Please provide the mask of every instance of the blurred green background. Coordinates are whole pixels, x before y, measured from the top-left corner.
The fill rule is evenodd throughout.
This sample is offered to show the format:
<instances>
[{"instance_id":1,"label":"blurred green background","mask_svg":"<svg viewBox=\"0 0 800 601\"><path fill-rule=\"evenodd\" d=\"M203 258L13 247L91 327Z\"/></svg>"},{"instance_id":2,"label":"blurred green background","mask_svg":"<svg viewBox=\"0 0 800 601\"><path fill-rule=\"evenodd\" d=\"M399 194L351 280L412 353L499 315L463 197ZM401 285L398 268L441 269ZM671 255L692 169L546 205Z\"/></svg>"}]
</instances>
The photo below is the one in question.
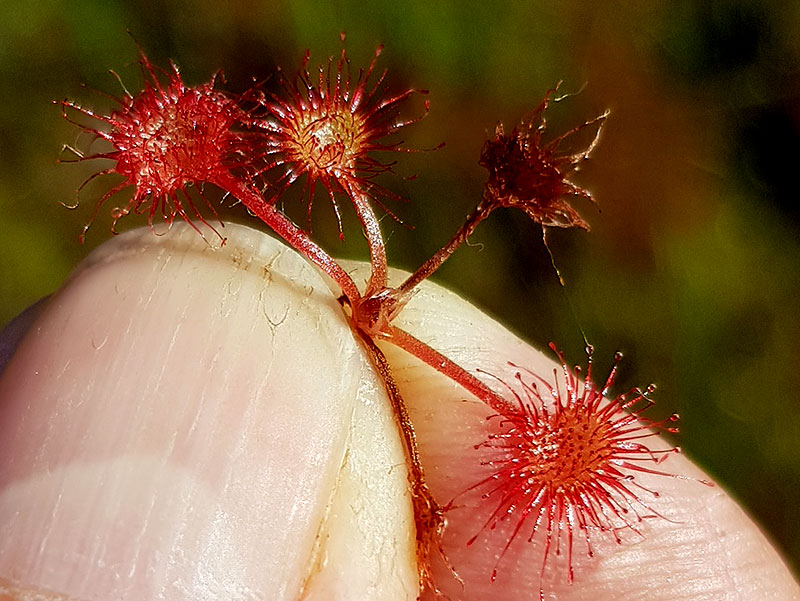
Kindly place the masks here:
<instances>
[{"instance_id":1,"label":"blurred green background","mask_svg":"<svg viewBox=\"0 0 800 601\"><path fill-rule=\"evenodd\" d=\"M657 404L651 418L677 411L683 419L679 445L738 497L781 546L796 569L800 562L800 316L800 206L795 175L800 167L800 4L796 2L505 2L313 2L303 1L127 2L119 0L5 1L0 17L0 324L55 288L92 248L109 238L108 202L82 247L76 240L96 201L114 181L95 181L83 190L79 209L70 212L58 202L73 203L76 189L99 165L57 165L62 144L87 145L50 101L67 98L102 111L111 104L100 92L122 94L112 68L132 91L141 83L134 37L157 65L175 59L188 83L201 83L222 67L232 91L246 90L252 77L267 78L278 65L293 74L306 47L319 62L340 49L339 31L347 30L347 47L355 67L367 64L379 42L387 45L379 64L389 69L390 88L430 88L431 115L403 135L410 146L429 149L445 141L443 150L400 156L397 171L416 180L386 177L382 182L411 201L390 206L414 231L384 219L392 264L412 269L440 246L479 199L486 173L476 164L484 140L499 119L510 128L560 79L564 91L581 92L549 110L550 131L561 132L609 108L613 112L593 159L575 179L595 193L599 206L576 202L593 231L553 231L549 239L568 290L559 287L536 227L520 214L495 214L436 276L539 346L555 340L575 363L585 361L578 322L597 349L597 374L610 366L616 349L626 353L618 388L658 383ZM365 257L363 240L351 218L346 221L347 242L340 243L332 227L330 205L320 196L314 212L315 234L335 255ZM226 220L248 221L243 208L223 212ZM286 208L301 223L305 212L289 197ZM129 217L120 224L122 230L144 224L144 218Z\"/></svg>"}]
</instances>

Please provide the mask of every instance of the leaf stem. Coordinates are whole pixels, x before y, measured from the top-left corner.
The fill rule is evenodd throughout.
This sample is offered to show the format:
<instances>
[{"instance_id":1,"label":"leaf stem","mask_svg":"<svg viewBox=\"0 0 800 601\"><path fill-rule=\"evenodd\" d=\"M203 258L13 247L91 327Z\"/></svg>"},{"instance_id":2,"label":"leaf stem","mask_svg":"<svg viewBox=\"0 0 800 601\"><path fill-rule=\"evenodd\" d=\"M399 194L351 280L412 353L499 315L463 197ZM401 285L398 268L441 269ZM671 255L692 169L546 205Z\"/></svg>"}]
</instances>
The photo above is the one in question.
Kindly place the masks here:
<instances>
[{"instance_id":1,"label":"leaf stem","mask_svg":"<svg viewBox=\"0 0 800 601\"><path fill-rule=\"evenodd\" d=\"M261 195L248 185L228 172L218 175L213 183L229 193L242 202L245 206L291 246L333 279L339 286L344 294L350 302L354 302L361 298L361 294L349 274L326 252L319 246L311 240L307 234L271 204L265 201Z\"/></svg>"},{"instance_id":2,"label":"leaf stem","mask_svg":"<svg viewBox=\"0 0 800 601\"><path fill-rule=\"evenodd\" d=\"M460 227L447 244L434 254L399 286L398 290L404 293L408 293L424 280L431 276L455 251L474 231L481 222L488 217L492 209L481 202L467 218L464 224Z\"/></svg>"}]
</instances>

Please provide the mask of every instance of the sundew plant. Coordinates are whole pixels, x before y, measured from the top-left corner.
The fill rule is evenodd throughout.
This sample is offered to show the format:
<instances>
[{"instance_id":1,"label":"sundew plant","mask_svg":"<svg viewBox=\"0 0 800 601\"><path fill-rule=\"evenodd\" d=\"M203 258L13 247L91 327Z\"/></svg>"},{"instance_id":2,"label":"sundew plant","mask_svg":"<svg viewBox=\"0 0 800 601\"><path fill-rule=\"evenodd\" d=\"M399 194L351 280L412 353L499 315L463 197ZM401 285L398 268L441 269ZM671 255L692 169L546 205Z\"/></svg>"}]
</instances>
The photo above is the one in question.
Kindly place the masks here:
<instances>
[{"instance_id":1,"label":"sundew plant","mask_svg":"<svg viewBox=\"0 0 800 601\"><path fill-rule=\"evenodd\" d=\"M675 431L676 416L655 423L641 414L651 405L652 386L619 394L613 390L617 367L599 380L592 369L593 350L587 341L587 366L575 367L553 342L551 348L558 367L551 373L536 373L528 366L509 363L507 373L465 369L443 352L397 325L397 319L417 290L496 210L517 209L540 227L544 241L550 228L590 229L576 206L593 207L594 197L572 179L598 143L608 112L595 116L562 133L547 129L547 107L562 98L562 85L553 85L515 125L498 123L476 160L487 171L483 190L475 190L476 206L446 243L400 283L389 282L390 254L381 221L401 195L391 189L395 157L400 153L425 153L437 150L410 148L402 141L403 132L428 115L427 90L394 88L390 74L380 68L381 47L363 68L350 63L343 35L341 53L316 65L307 52L295 75L277 74L277 87L256 83L243 93L227 92L221 73L193 86L185 82L177 65L155 66L142 50L139 60L145 81L139 91L118 94L109 114L93 111L90 99L59 101L64 117L88 135L64 149L63 161L105 161L93 178L109 177L109 188L93 205L81 241L100 210L110 210L113 222L133 214L142 215L155 234L161 222L185 221L211 245L226 243L209 186L244 206L250 219L256 219L333 280L341 310L384 383L404 446L416 527L417 564L420 590L439 595L441 576L434 577L434 563L444 563L450 578L458 580L458 565L452 565L442 544L449 517L456 515L466 497L486 507L484 524L466 544L470 546L485 538L504 536L495 564L486 567L486 579L495 580L506 564L506 551L520 540L541 547L541 563L529 567L539 575L539 596L544 600L543 573L555 561L568 581L574 580L575 554L595 555L595 540L607 539L625 545L624 532L646 537L643 521L662 518L649 504L659 493L638 483L642 473L678 477L659 466L676 449L650 448L651 439L658 431ZM376 342L393 344L458 384L465 397L484 403L493 413L467 461L479 466L485 475L454 498L438 498L431 492L406 404L394 381L392 365ZM369 274L365 282L357 281L316 239L310 227L312 211L322 202L331 203L341 237L343 212L352 211L360 224L369 254ZM283 212L282 199L289 188L298 188L307 208L307 223L296 223Z\"/></svg>"}]
</instances>

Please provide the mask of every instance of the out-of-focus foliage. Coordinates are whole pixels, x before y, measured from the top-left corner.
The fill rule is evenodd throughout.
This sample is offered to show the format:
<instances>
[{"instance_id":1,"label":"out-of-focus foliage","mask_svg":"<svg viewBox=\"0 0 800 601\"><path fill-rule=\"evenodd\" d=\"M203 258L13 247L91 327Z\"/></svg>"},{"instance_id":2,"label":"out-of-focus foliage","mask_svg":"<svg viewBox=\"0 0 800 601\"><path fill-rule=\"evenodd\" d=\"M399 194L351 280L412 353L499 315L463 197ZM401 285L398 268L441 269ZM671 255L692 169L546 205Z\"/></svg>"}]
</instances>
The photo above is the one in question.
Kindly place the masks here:
<instances>
[{"instance_id":1,"label":"out-of-focus foliage","mask_svg":"<svg viewBox=\"0 0 800 601\"><path fill-rule=\"evenodd\" d=\"M800 15L798 3L756 2L589 3L576 0L538 3L390 2L243 1L219 2L88 0L29 2L10 0L0 12L0 324L39 297L53 291L82 257L109 236L108 202L81 247L76 240L97 199L113 184L97 180L81 191L81 207L71 212L58 203L73 204L77 187L100 166L55 164L64 143L86 149L90 141L65 122L51 100L67 98L104 111L113 104L105 94L123 93L110 68L134 91L140 83L135 39L157 65L176 61L188 83L203 82L222 67L230 89L241 91L281 66L291 75L309 47L313 63L339 51L339 32L345 30L354 68L367 64L379 42L387 45L379 64L388 68L390 88L429 87L432 112L404 138L411 147L432 148L445 140L444 150L403 156L397 172L418 177L383 182L411 200L391 207L413 230L385 219L392 264L412 269L436 249L479 199L485 174L476 163L483 143L498 119L511 128L560 79L573 96L548 111L550 131L563 131L610 108L613 112L593 159L575 180L595 194L600 207L578 205L593 231L552 231L549 240L568 287L559 287L536 226L517 214L495 214L437 276L537 344L555 340L577 364L585 361L578 322L597 349L598 374L610 364L615 349L626 353L620 387L657 382L660 413L679 412L683 419L680 445L739 497L782 546L795 566L800 565L800 343L800 242L800 207L795 179L800 163ZM363 239L352 220L346 223L347 242L339 243L329 206L320 200L314 210L314 233L336 255L366 257ZM225 219L248 220L241 206L222 212ZM287 198L286 207L299 222L304 211ZM145 223L128 216L122 229Z\"/></svg>"}]
</instances>

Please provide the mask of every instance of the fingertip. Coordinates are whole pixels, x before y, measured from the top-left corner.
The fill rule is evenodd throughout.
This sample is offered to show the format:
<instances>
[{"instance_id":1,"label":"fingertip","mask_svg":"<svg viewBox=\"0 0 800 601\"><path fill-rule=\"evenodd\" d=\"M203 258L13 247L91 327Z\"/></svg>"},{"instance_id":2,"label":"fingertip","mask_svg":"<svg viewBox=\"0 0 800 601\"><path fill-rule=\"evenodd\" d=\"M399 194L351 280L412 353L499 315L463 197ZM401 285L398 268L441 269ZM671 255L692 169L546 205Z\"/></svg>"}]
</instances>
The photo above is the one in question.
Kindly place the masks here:
<instances>
[{"instance_id":1,"label":"fingertip","mask_svg":"<svg viewBox=\"0 0 800 601\"><path fill-rule=\"evenodd\" d=\"M21 345L0 382L0 576L14 579L3 594L30 600L33 590L55 591L72 599L247 599L294 600L323 581L330 590L350 588L408 600L416 587L413 532L402 451L387 401L326 284L303 259L263 234L237 227L223 249L211 249L187 227L176 227L166 236L155 238L149 231L121 235L92 255L53 298ZM376 563L373 553L389 548L394 553Z\"/></svg>"}]
</instances>

